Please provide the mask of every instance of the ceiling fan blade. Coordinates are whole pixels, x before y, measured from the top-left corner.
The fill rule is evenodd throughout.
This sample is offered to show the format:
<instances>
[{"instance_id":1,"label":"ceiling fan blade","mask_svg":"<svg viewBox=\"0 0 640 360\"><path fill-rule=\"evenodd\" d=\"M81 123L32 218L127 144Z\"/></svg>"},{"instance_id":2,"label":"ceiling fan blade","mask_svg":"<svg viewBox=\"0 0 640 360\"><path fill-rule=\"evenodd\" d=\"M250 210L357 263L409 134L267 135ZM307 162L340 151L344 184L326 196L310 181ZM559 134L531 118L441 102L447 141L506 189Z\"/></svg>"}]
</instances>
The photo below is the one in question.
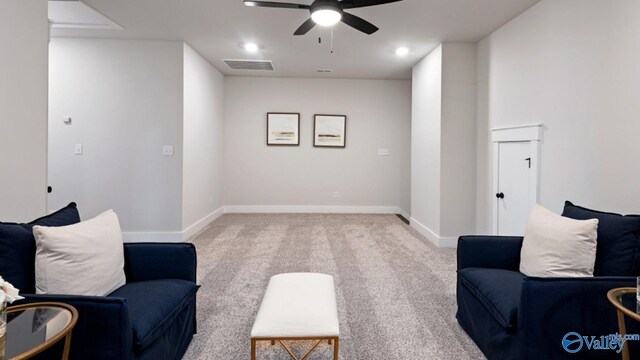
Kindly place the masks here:
<instances>
[{"instance_id":1,"label":"ceiling fan blade","mask_svg":"<svg viewBox=\"0 0 640 360\"><path fill-rule=\"evenodd\" d=\"M378 27L361 18L351 14L343 13L342 19L341 21L350 26L360 31L370 35L378 31Z\"/></svg>"},{"instance_id":2,"label":"ceiling fan blade","mask_svg":"<svg viewBox=\"0 0 640 360\"><path fill-rule=\"evenodd\" d=\"M365 7L385 4L390 3L397 2L403 0L344 0L340 2L343 9L349 9Z\"/></svg>"},{"instance_id":3,"label":"ceiling fan blade","mask_svg":"<svg viewBox=\"0 0 640 360\"><path fill-rule=\"evenodd\" d=\"M287 3L267 1L252 1L244 0L244 6L259 7L281 8L300 9L310 9L310 5L300 4Z\"/></svg>"},{"instance_id":4,"label":"ceiling fan blade","mask_svg":"<svg viewBox=\"0 0 640 360\"><path fill-rule=\"evenodd\" d=\"M310 31L316 24L314 20L310 18L302 24L295 32L294 35L298 36L299 35L304 35Z\"/></svg>"}]
</instances>

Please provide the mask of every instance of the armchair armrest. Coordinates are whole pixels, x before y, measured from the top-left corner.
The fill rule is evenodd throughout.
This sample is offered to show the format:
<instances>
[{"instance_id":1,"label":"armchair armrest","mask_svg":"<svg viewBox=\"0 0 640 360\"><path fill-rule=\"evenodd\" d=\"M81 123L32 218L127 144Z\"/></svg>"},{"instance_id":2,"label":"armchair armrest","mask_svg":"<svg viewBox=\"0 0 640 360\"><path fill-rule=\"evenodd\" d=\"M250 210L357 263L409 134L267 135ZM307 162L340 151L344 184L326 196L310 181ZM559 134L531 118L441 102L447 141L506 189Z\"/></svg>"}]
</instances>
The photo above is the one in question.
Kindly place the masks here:
<instances>
[{"instance_id":1,"label":"armchair armrest","mask_svg":"<svg viewBox=\"0 0 640 360\"><path fill-rule=\"evenodd\" d=\"M19 302L25 304L39 302L59 302L68 304L76 308L78 312L78 321L72 332L72 338L70 358L103 360L112 359L133 359L132 344L133 339L131 323L125 299L105 297L66 295L36 295L26 294L24 299Z\"/></svg>"},{"instance_id":2,"label":"armchair armrest","mask_svg":"<svg viewBox=\"0 0 640 360\"><path fill-rule=\"evenodd\" d=\"M167 279L178 279L196 282L196 275L197 259L195 246L190 243L124 243L125 273L128 282Z\"/></svg>"},{"instance_id":3,"label":"armchair armrest","mask_svg":"<svg viewBox=\"0 0 640 360\"><path fill-rule=\"evenodd\" d=\"M634 287L636 283L635 277L591 277L589 278L525 278L523 285L518 312L518 333L522 332L523 349L524 353L521 359L550 359L567 357L567 353L562 346L563 337L570 332L575 332L584 336L599 336L618 333L616 310L608 301L607 292L613 288L624 287ZM602 355L600 351L589 351L585 348L579 354L580 359L589 359L593 356ZM627 322L627 333L636 334L640 329L637 323ZM611 355L619 359L619 355L611 350Z\"/></svg>"},{"instance_id":4,"label":"armchair armrest","mask_svg":"<svg viewBox=\"0 0 640 360\"><path fill-rule=\"evenodd\" d=\"M457 270L472 267L502 269L506 270L519 271L520 258L520 254L523 238L519 237L483 236L463 236L458 239L457 260Z\"/></svg>"}]
</instances>

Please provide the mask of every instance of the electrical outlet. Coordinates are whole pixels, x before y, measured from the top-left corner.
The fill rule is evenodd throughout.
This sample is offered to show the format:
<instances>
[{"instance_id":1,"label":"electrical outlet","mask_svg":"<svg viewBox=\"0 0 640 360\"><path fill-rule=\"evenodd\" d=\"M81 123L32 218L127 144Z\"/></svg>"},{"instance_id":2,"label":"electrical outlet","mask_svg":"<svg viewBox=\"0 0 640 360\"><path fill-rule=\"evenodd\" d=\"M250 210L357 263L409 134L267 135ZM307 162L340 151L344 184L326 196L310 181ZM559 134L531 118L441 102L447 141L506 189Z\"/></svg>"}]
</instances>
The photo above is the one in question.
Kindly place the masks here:
<instances>
[{"instance_id":1,"label":"electrical outlet","mask_svg":"<svg viewBox=\"0 0 640 360\"><path fill-rule=\"evenodd\" d=\"M333 193L333 197L334 199L338 199L340 195L339 192L338 193L337 191Z\"/></svg>"},{"instance_id":2,"label":"electrical outlet","mask_svg":"<svg viewBox=\"0 0 640 360\"><path fill-rule=\"evenodd\" d=\"M163 156L172 156L174 155L174 151L173 146L168 145L164 145L166 146L163 146L162 153Z\"/></svg>"},{"instance_id":3,"label":"electrical outlet","mask_svg":"<svg viewBox=\"0 0 640 360\"><path fill-rule=\"evenodd\" d=\"M82 155L83 153L83 145L81 144L75 144L74 153L77 155Z\"/></svg>"}]
</instances>

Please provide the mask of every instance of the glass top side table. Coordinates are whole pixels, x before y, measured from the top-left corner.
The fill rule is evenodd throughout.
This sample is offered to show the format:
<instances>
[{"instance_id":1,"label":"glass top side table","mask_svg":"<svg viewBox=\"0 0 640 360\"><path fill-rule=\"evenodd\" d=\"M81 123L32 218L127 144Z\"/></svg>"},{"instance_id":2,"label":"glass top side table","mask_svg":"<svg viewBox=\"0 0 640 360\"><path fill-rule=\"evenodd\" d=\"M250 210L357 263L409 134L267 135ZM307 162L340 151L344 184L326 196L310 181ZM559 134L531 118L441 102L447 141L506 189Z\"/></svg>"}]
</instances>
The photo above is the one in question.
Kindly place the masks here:
<instances>
[{"instance_id":1,"label":"glass top side table","mask_svg":"<svg viewBox=\"0 0 640 360\"><path fill-rule=\"evenodd\" d=\"M612 289L607 293L607 297L610 303L616 308L620 335L622 336L626 335L625 316L627 316L632 319L640 322L640 309L636 297L636 287L627 287L625 288L616 288ZM622 356L623 360L630 360L629 350L626 341L622 351Z\"/></svg>"},{"instance_id":2,"label":"glass top side table","mask_svg":"<svg viewBox=\"0 0 640 360\"><path fill-rule=\"evenodd\" d=\"M64 338L65 339L62 360L68 359L72 330L76 324L78 317L77 309L67 304L50 302L42 302L8 307L7 312L6 359L21 360L28 359L42 352Z\"/></svg>"}]
</instances>

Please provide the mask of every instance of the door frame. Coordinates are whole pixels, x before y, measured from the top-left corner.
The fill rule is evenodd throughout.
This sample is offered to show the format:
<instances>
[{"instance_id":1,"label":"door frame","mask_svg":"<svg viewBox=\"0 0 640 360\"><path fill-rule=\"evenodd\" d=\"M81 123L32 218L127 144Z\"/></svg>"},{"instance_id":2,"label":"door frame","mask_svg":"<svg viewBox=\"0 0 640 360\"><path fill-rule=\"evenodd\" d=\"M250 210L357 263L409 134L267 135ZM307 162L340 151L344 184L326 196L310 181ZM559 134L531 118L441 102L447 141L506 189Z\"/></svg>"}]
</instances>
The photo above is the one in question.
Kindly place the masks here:
<instances>
[{"instance_id":1,"label":"door frame","mask_svg":"<svg viewBox=\"0 0 640 360\"><path fill-rule=\"evenodd\" d=\"M529 142L531 153L531 162L530 183L532 186L530 188L529 200L532 206L539 202L540 184L540 158L541 146L543 139L543 124L535 124L530 125L496 128L491 130L493 146L493 178L492 183L493 194L499 193L499 147L500 143L516 142ZM499 220L498 216L499 208L498 202L492 196L492 229L494 235L498 235Z\"/></svg>"}]
</instances>

